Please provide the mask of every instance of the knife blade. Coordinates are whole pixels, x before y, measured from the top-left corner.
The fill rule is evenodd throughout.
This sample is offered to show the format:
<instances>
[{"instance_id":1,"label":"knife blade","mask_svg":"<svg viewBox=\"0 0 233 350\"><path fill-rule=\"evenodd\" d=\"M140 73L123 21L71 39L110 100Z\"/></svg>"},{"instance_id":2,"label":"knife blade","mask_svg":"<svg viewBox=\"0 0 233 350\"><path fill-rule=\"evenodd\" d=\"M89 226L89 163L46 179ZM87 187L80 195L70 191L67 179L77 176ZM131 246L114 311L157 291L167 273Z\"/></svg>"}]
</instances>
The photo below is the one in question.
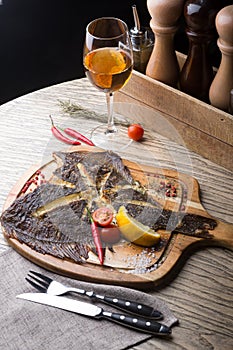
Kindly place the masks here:
<instances>
[{"instance_id":1,"label":"knife blade","mask_svg":"<svg viewBox=\"0 0 233 350\"><path fill-rule=\"evenodd\" d=\"M17 299L18 298L42 304L47 305L65 310L79 314L99 319L103 318L120 324L127 327L131 328L154 335L171 335L171 328L156 321L150 319L123 314L113 312L105 311L98 306L85 302L72 299L66 297L49 295L45 293L26 293L17 295Z\"/></svg>"}]
</instances>

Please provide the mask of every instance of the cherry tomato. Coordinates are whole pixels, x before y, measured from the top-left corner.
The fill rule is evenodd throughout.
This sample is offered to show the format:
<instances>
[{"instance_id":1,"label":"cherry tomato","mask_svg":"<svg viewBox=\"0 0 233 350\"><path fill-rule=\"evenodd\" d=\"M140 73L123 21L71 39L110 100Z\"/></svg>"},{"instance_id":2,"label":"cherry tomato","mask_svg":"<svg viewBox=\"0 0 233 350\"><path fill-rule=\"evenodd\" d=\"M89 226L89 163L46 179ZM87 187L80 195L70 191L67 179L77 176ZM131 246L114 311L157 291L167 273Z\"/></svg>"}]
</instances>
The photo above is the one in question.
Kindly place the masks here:
<instances>
[{"instance_id":1,"label":"cherry tomato","mask_svg":"<svg viewBox=\"0 0 233 350\"><path fill-rule=\"evenodd\" d=\"M105 242L105 243L109 243L111 244L116 243L120 240L121 234L119 228L115 225L112 224L107 227L100 228L100 234L101 240Z\"/></svg>"},{"instance_id":2,"label":"cherry tomato","mask_svg":"<svg viewBox=\"0 0 233 350\"><path fill-rule=\"evenodd\" d=\"M138 141L143 138L144 131L143 127L139 124L133 124L128 127L128 134L129 138L133 139L134 141Z\"/></svg>"},{"instance_id":3,"label":"cherry tomato","mask_svg":"<svg viewBox=\"0 0 233 350\"><path fill-rule=\"evenodd\" d=\"M96 209L92 215L94 222L100 226L105 227L111 224L111 223L113 219L113 213L111 209L106 207L103 207Z\"/></svg>"}]
</instances>

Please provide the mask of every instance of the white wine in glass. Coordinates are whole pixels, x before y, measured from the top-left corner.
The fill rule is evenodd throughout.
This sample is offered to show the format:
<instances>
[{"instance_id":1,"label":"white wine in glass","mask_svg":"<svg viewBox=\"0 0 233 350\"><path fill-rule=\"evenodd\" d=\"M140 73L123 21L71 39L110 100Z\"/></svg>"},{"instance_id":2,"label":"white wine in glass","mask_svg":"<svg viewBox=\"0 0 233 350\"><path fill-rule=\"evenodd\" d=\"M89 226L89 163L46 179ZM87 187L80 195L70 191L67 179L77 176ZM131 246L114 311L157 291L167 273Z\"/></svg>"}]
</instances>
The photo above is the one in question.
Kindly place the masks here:
<instances>
[{"instance_id":1,"label":"white wine in glass","mask_svg":"<svg viewBox=\"0 0 233 350\"><path fill-rule=\"evenodd\" d=\"M117 150L121 144L124 148L129 142L126 130L122 131L120 127L115 126L113 112L113 93L119 90L127 83L131 76L133 67L133 53L128 28L125 22L117 18L111 17L103 17L94 20L87 25L83 56L83 62L86 75L92 84L98 89L102 91L106 94L108 117L107 125L100 125L92 131L91 138L95 145L105 149L112 149Z\"/></svg>"}]
</instances>

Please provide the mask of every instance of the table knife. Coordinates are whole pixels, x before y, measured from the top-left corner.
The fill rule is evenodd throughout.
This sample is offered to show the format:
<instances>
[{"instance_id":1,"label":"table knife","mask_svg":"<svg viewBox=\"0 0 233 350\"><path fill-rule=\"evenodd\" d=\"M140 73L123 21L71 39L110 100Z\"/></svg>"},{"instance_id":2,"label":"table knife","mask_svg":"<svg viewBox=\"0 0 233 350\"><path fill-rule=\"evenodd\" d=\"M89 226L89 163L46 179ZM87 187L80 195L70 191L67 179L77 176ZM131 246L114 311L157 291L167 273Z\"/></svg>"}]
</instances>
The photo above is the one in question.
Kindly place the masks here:
<instances>
[{"instance_id":1,"label":"table knife","mask_svg":"<svg viewBox=\"0 0 233 350\"><path fill-rule=\"evenodd\" d=\"M23 294L17 295L17 298L23 299L34 302L47 305L69 311L79 314L99 319L103 318L121 324L121 325L154 335L167 335L171 334L171 328L158 322L151 319L133 316L131 315L117 313L106 311L99 307L90 303L80 301L60 296L55 296L49 295L45 293L25 293Z\"/></svg>"}]
</instances>

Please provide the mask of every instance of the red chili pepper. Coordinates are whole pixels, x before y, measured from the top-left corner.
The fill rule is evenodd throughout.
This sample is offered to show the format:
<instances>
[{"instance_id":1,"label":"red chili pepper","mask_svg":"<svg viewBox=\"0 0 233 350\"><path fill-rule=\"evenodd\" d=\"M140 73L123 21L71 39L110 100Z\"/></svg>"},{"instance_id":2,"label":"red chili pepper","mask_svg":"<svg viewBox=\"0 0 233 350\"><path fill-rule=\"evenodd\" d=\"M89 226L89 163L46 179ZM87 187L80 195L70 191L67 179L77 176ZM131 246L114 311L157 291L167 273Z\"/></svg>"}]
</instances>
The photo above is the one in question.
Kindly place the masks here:
<instances>
[{"instance_id":1,"label":"red chili pepper","mask_svg":"<svg viewBox=\"0 0 233 350\"><path fill-rule=\"evenodd\" d=\"M70 139L64 136L55 126L51 116L50 117L52 125L51 130L54 136L61 141L68 144L73 145L80 145L81 143L81 142L73 140Z\"/></svg>"},{"instance_id":2,"label":"red chili pepper","mask_svg":"<svg viewBox=\"0 0 233 350\"><path fill-rule=\"evenodd\" d=\"M84 142L85 143L91 146L94 146L94 143L89 139L88 138L77 131L70 128L66 128L65 130L64 128L64 132L68 135L77 139Z\"/></svg>"},{"instance_id":3,"label":"red chili pepper","mask_svg":"<svg viewBox=\"0 0 233 350\"><path fill-rule=\"evenodd\" d=\"M104 249L102 246L101 238L100 237L100 233L97 225L94 221L90 212L88 208L87 211L91 222L91 226L92 234L95 245L98 255L99 260L101 265L103 265L104 259Z\"/></svg>"}]
</instances>

